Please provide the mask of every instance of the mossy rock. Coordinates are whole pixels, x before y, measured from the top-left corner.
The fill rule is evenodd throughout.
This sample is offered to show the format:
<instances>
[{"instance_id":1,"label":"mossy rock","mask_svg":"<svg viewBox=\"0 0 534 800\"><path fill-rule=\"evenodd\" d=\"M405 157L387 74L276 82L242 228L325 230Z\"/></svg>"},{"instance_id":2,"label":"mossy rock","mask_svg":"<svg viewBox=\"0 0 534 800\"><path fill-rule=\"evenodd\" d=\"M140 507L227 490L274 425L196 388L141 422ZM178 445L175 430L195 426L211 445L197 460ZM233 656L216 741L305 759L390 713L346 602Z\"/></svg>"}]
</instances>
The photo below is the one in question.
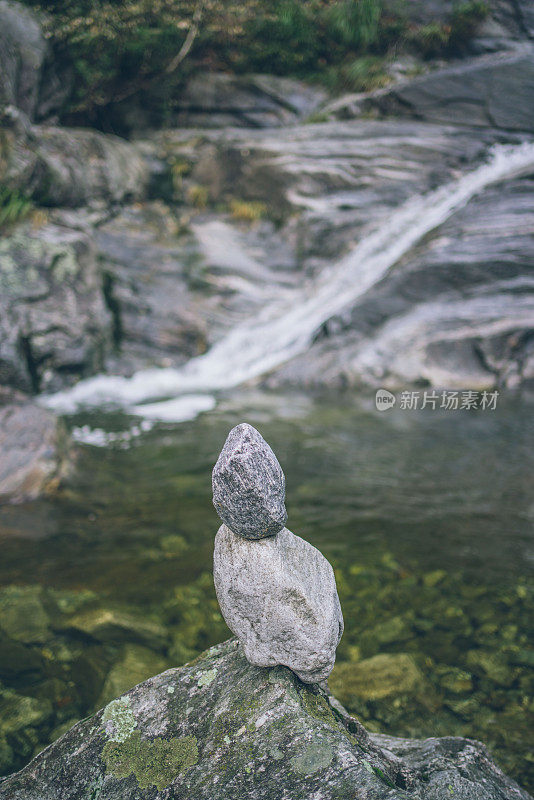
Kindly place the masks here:
<instances>
[{"instance_id":1,"label":"mossy rock","mask_svg":"<svg viewBox=\"0 0 534 800\"><path fill-rule=\"evenodd\" d=\"M442 800L449 796L463 800L528 800L528 796L492 763L482 744L468 740L453 738L419 741L371 735L322 687L302 684L286 667L258 668L248 664L235 638L210 649L189 665L167 671L139 685L90 718L75 725L20 772L0 781L0 799L7 800L73 800L79 798L122 800L126 797L138 800L301 800L324 797L333 800L390 800L410 797L420 800Z\"/></svg>"}]
</instances>

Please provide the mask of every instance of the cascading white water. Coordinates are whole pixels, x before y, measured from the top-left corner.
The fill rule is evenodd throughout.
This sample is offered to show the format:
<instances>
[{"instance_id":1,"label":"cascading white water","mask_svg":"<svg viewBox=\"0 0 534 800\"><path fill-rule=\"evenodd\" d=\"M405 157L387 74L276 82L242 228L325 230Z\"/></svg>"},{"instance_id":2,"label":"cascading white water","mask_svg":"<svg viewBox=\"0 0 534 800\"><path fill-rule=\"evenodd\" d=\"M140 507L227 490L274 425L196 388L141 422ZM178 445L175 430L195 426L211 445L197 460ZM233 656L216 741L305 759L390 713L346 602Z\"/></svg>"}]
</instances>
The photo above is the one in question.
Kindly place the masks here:
<instances>
[{"instance_id":1,"label":"cascading white water","mask_svg":"<svg viewBox=\"0 0 534 800\"><path fill-rule=\"evenodd\" d=\"M321 273L320 277L296 290L287 291L277 302L237 326L204 355L191 360L183 367L140 370L130 378L103 375L82 381L69 390L41 398L44 404L59 411L70 412L81 406L117 405L144 416L170 420L186 419L214 404L207 397L207 393L230 388L266 373L306 350L319 327L330 318L353 304L385 275L422 237L440 225L478 193L490 185L526 173L534 168L534 143L525 143L515 146L498 146L492 149L489 162L432 192L413 198L392 213L376 230L365 237L348 255ZM174 396L174 400L146 405L138 405L146 400Z\"/></svg>"}]
</instances>

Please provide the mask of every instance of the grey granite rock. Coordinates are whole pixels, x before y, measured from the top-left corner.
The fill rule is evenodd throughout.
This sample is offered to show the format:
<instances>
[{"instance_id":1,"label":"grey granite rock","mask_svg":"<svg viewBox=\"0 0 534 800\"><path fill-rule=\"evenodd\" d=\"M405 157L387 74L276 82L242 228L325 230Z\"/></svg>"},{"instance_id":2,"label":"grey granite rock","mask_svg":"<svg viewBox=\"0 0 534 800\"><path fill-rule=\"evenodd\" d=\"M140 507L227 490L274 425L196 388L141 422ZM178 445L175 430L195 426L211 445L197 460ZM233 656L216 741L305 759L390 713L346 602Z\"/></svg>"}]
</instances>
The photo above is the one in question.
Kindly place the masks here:
<instances>
[{"instance_id":1,"label":"grey granite rock","mask_svg":"<svg viewBox=\"0 0 534 800\"><path fill-rule=\"evenodd\" d=\"M214 647L184 667L171 669L140 684L92 716L80 722L38 755L21 771L0 780L0 800L76 800L94 798L109 800L299 800L463 800L529 800L529 794L502 773L479 742L455 737L410 740L375 734L371 735L323 688L302 685L285 667L268 670L249 665L235 639Z\"/></svg>"},{"instance_id":2,"label":"grey granite rock","mask_svg":"<svg viewBox=\"0 0 534 800\"><path fill-rule=\"evenodd\" d=\"M41 30L38 18L31 10L18 3L1 0L0 5L0 106L13 104L32 117L37 102L41 72L47 48L47 43Z\"/></svg>"},{"instance_id":3,"label":"grey granite rock","mask_svg":"<svg viewBox=\"0 0 534 800\"><path fill-rule=\"evenodd\" d=\"M7 502L17 502L33 499L44 493L49 493L55 489L68 471L71 458L70 440L62 423L51 412L40 407L20 393L12 393L0 387L0 505Z\"/></svg>"},{"instance_id":4,"label":"grey granite rock","mask_svg":"<svg viewBox=\"0 0 534 800\"><path fill-rule=\"evenodd\" d=\"M111 317L103 297L101 268L90 233L50 223L37 227L28 221L5 235L0 242L0 382L27 391L55 391L73 379L101 369L103 352L110 345Z\"/></svg>"},{"instance_id":5,"label":"grey granite rock","mask_svg":"<svg viewBox=\"0 0 534 800\"><path fill-rule=\"evenodd\" d=\"M189 79L177 99L170 127L194 127L211 128L225 126L259 128L269 128L294 123L313 113L326 98L326 93L320 88L294 79L265 74L233 75L214 72L201 72Z\"/></svg>"},{"instance_id":6,"label":"grey granite rock","mask_svg":"<svg viewBox=\"0 0 534 800\"><path fill-rule=\"evenodd\" d=\"M370 113L401 117L409 116L429 122L494 128L510 131L532 132L534 128L534 46L529 42L514 47L511 51L486 54L466 59L440 69L432 70L421 76L359 96L349 95L345 98L337 98L325 108L324 113L343 119Z\"/></svg>"},{"instance_id":7,"label":"grey granite rock","mask_svg":"<svg viewBox=\"0 0 534 800\"><path fill-rule=\"evenodd\" d=\"M0 0L0 108L10 106L19 109L28 119L42 121L58 113L71 89L72 79L69 66L59 62L50 41L46 36L42 28L43 17L41 13L33 11L24 4L10 0Z\"/></svg>"},{"instance_id":8,"label":"grey granite rock","mask_svg":"<svg viewBox=\"0 0 534 800\"><path fill-rule=\"evenodd\" d=\"M235 533L249 539L258 539L274 535L284 527L287 517L285 506L285 482L284 475L275 454L256 429L246 423L242 423L231 430L213 471L213 503L223 522Z\"/></svg>"},{"instance_id":9,"label":"grey granite rock","mask_svg":"<svg viewBox=\"0 0 534 800\"><path fill-rule=\"evenodd\" d=\"M317 549L285 528L274 536L257 541L251 541L236 535L224 524L218 531L215 541L214 564L214 579L218 599L225 621L239 639L249 662L256 666L268 666L285 665L294 671L303 682L310 683L319 682L327 678L334 666L336 649L343 631L343 620L332 567Z\"/></svg>"}]
</instances>

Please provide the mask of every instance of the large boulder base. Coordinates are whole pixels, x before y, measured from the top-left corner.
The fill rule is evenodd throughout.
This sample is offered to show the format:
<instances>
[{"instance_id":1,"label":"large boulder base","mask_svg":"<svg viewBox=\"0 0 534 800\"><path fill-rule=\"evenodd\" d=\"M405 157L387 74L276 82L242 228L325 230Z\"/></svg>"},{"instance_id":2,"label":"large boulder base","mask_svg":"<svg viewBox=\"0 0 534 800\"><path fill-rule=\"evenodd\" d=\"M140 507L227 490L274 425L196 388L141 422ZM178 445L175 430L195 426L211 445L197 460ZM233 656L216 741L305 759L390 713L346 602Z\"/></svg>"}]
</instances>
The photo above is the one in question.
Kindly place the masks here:
<instances>
[{"instance_id":1,"label":"large boulder base","mask_svg":"<svg viewBox=\"0 0 534 800\"><path fill-rule=\"evenodd\" d=\"M529 796L499 770L482 745L469 739L449 738L416 741L369 734L323 688L302 684L286 667L256 668L248 663L235 639L208 650L195 661L147 680L88 719L77 724L18 773L0 781L0 799L5 800L71 800L78 798L117 800L244 800L380 800L411 797L417 800L528 800Z\"/></svg>"}]
</instances>

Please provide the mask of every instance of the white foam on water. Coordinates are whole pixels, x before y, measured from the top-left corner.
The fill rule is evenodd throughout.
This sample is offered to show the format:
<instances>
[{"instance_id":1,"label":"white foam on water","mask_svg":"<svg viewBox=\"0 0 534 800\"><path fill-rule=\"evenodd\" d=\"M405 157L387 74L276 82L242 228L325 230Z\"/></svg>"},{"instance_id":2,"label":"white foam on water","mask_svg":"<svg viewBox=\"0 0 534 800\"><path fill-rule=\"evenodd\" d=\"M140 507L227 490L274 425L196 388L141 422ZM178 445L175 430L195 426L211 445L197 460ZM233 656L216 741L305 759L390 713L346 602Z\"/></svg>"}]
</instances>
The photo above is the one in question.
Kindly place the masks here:
<instances>
[{"instance_id":1,"label":"white foam on water","mask_svg":"<svg viewBox=\"0 0 534 800\"><path fill-rule=\"evenodd\" d=\"M468 203L470 199L492 184L518 176L534 169L534 143L510 146L495 146L487 163L432 192L412 198L392 213L376 230L365 236L349 254L321 273L319 278L283 293L276 304L270 303L262 312L239 324L202 356L192 359L182 368L158 368L139 371L129 378L102 375L82 381L73 388L41 399L44 404L60 412L72 412L83 406L116 405L142 416L161 413L168 421L173 414L173 403L142 405L144 400L200 393L210 393L231 388L258 377L307 350L315 333L325 321L353 304L384 276L423 237Z\"/></svg>"},{"instance_id":2,"label":"white foam on water","mask_svg":"<svg viewBox=\"0 0 534 800\"><path fill-rule=\"evenodd\" d=\"M132 441L153 428L154 423L149 420L142 420L139 425L135 425L125 431L107 431L101 428L92 428L88 425L78 426L74 427L71 431L71 435L74 441L93 446L102 447L106 447L113 444L118 444L121 448L125 448L129 447Z\"/></svg>"},{"instance_id":3,"label":"white foam on water","mask_svg":"<svg viewBox=\"0 0 534 800\"><path fill-rule=\"evenodd\" d=\"M148 404L142 404L132 407L131 412L143 417L148 420L167 422L184 422L195 418L199 413L212 410L216 404L216 398L212 395L206 395L196 394L182 396L166 401Z\"/></svg>"}]
</instances>

